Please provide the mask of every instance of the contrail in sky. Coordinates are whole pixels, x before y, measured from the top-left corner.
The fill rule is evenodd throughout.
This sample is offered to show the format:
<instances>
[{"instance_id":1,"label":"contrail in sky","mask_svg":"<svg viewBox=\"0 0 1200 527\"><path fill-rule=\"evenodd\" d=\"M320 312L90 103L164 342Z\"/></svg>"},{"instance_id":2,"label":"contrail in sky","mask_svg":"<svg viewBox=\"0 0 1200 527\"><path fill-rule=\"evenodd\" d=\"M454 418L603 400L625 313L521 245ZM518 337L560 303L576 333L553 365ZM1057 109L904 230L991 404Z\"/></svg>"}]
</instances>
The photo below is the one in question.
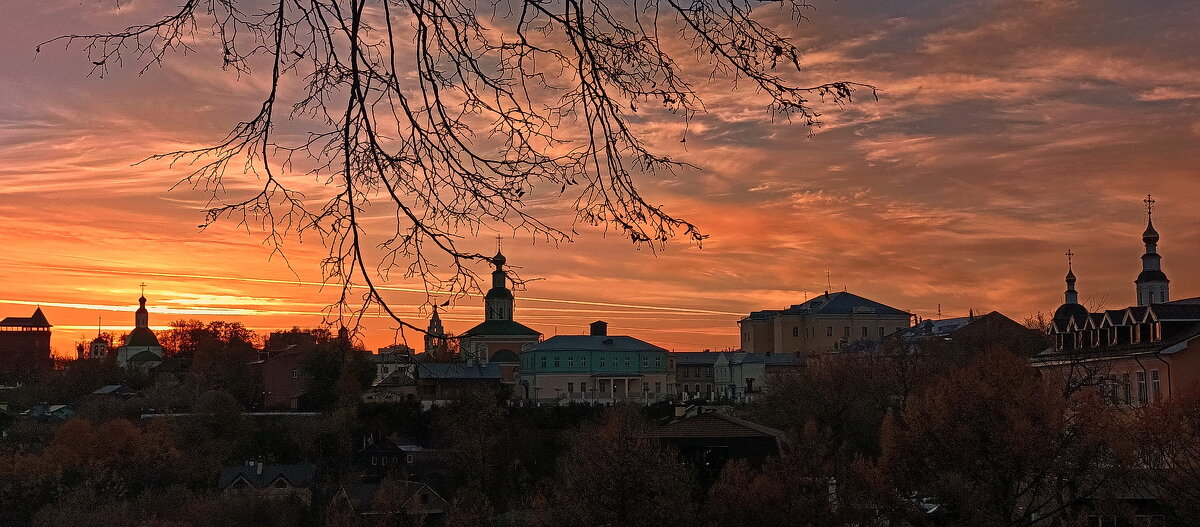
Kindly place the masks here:
<instances>
[{"instance_id":1,"label":"contrail in sky","mask_svg":"<svg viewBox=\"0 0 1200 527\"><path fill-rule=\"evenodd\" d=\"M34 266L46 269L80 273L102 273L122 275L193 279L291 285L301 285L322 287L339 285L327 283L296 280L286 280L246 277L234 277L146 271L130 271L111 269L94 269L38 264L26 265L26 267ZM571 300L520 296L522 301L557 303L576 305L625 308L682 313L691 313L730 316L743 316L745 313L665 306ZM399 292L426 293L426 289L411 287L389 286L377 286L378 290ZM449 292L433 290L427 292L439 294L453 294ZM305 314L296 312L280 312L277 314ZM238 314L228 311L210 314ZM478 297L482 295L468 293L466 296Z\"/></svg>"}]
</instances>

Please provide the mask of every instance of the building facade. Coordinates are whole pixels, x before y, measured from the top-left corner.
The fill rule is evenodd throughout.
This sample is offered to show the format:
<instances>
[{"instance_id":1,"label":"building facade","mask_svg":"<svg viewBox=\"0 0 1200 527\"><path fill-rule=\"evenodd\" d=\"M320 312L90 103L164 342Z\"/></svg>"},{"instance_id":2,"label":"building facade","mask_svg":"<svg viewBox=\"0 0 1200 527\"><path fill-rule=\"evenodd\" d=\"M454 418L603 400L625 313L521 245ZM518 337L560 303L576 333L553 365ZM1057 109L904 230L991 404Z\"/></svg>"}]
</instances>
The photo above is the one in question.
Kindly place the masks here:
<instances>
[{"instance_id":1,"label":"building facade","mask_svg":"<svg viewBox=\"0 0 1200 527\"><path fill-rule=\"evenodd\" d=\"M677 365L676 376L677 397L683 401L694 400L748 402L768 387L773 379L780 375L787 375L799 372L804 365L804 357L796 354L755 354L744 352L676 352L670 353Z\"/></svg>"},{"instance_id":2,"label":"building facade","mask_svg":"<svg viewBox=\"0 0 1200 527\"><path fill-rule=\"evenodd\" d=\"M673 360L667 350L630 336L609 336L605 322L593 322L588 335L557 335L526 349L520 356L520 396L535 402L580 402L611 403L620 401L650 403L675 398L675 376Z\"/></svg>"},{"instance_id":3,"label":"building facade","mask_svg":"<svg viewBox=\"0 0 1200 527\"><path fill-rule=\"evenodd\" d=\"M910 326L912 318L910 313L846 292L827 293L782 310L755 311L739 321L742 350L749 353L804 354L824 353L833 350L845 349L858 345L878 342L885 336Z\"/></svg>"}]
</instances>

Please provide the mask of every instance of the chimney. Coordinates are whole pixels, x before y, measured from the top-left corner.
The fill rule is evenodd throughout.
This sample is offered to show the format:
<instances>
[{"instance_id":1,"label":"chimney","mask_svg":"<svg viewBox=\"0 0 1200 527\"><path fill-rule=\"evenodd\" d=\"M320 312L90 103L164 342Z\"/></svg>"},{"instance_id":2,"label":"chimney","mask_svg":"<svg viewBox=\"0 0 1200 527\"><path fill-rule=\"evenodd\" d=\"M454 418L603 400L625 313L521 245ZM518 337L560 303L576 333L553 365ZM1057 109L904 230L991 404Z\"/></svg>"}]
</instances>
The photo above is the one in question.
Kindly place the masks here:
<instances>
[{"instance_id":1,"label":"chimney","mask_svg":"<svg viewBox=\"0 0 1200 527\"><path fill-rule=\"evenodd\" d=\"M607 336L607 323L603 321L595 321L590 324L590 336Z\"/></svg>"}]
</instances>

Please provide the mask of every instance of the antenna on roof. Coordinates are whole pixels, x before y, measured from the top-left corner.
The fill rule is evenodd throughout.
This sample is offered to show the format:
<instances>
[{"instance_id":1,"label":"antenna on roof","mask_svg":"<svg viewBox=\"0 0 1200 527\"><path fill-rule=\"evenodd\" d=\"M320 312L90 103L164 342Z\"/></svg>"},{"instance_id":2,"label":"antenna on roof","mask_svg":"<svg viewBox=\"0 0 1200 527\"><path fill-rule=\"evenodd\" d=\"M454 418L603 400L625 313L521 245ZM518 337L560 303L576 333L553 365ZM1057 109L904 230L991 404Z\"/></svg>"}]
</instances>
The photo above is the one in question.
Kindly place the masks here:
<instances>
[{"instance_id":1,"label":"antenna on roof","mask_svg":"<svg viewBox=\"0 0 1200 527\"><path fill-rule=\"evenodd\" d=\"M102 324L102 317L101 315L98 319L97 334L97 338L101 337L102 328L101 330Z\"/></svg>"},{"instance_id":2,"label":"antenna on roof","mask_svg":"<svg viewBox=\"0 0 1200 527\"><path fill-rule=\"evenodd\" d=\"M937 306L937 319L940 320L942 319L942 312L940 303L938 303Z\"/></svg>"},{"instance_id":3,"label":"antenna on roof","mask_svg":"<svg viewBox=\"0 0 1200 527\"><path fill-rule=\"evenodd\" d=\"M826 272L827 278L827 286L826 291L832 290L830 277L830 273L828 271Z\"/></svg>"}]
</instances>

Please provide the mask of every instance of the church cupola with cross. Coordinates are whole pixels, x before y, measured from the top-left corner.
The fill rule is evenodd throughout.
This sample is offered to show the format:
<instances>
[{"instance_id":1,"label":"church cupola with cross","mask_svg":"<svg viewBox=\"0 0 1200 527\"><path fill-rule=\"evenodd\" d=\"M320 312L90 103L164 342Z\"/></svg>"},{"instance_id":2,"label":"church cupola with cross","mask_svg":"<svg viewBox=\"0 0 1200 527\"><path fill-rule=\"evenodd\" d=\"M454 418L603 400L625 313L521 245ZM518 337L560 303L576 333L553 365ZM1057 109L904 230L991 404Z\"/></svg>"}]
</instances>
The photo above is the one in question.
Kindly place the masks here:
<instances>
[{"instance_id":1,"label":"church cupola with cross","mask_svg":"<svg viewBox=\"0 0 1200 527\"><path fill-rule=\"evenodd\" d=\"M1076 277L1073 272L1073 251L1069 250L1065 253L1068 259L1068 271L1065 278L1066 288L1064 296L1064 303L1054 312L1054 322L1060 327L1066 327L1066 325L1072 318L1081 316L1088 317L1088 310L1078 302L1078 293L1076 289Z\"/></svg>"},{"instance_id":2,"label":"church cupola with cross","mask_svg":"<svg viewBox=\"0 0 1200 527\"><path fill-rule=\"evenodd\" d=\"M494 267L492 274L492 286L485 296L485 320L513 320L514 296L507 286L507 277L504 267L507 258L498 250L497 254L490 260Z\"/></svg>"},{"instance_id":3,"label":"church cupola with cross","mask_svg":"<svg viewBox=\"0 0 1200 527\"><path fill-rule=\"evenodd\" d=\"M1147 215L1147 226L1142 237L1145 247L1145 252L1142 256L1142 270L1135 281L1137 296L1137 305L1148 305L1152 303L1164 303L1170 301L1169 290L1169 280L1161 268L1161 257L1156 250L1160 237L1153 225L1153 208L1156 201L1148 194L1145 200Z\"/></svg>"}]
</instances>

